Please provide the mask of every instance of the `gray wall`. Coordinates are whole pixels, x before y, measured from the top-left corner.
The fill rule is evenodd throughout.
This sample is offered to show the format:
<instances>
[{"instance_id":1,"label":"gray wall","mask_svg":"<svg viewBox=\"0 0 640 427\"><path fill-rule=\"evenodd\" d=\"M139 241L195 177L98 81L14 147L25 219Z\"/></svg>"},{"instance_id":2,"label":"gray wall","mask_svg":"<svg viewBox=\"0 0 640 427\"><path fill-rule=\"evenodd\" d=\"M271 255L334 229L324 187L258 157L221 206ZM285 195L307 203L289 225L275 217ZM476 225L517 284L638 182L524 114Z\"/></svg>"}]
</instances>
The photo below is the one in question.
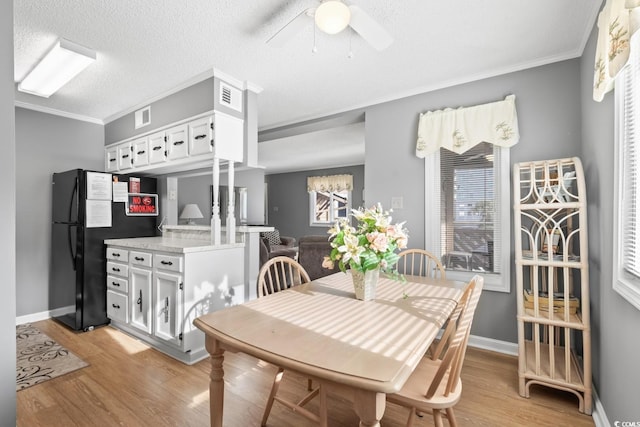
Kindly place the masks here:
<instances>
[{"instance_id":1,"label":"gray wall","mask_svg":"<svg viewBox=\"0 0 640 427\"><path fill-rule=\"evenodd\" d=\"M327 235L328 227L310 227L309 222L309 196L307 190L307 177L340 174L353 174L352 208L357 208L363 205L362 192L364 185L364 165L346 167L269 175L266 178L268 189L268 223L278 229L282 235L298 238L307 235Z\"/></svg>"},{"instance_id":2,"label":"gray wall","mask_svg":"<svg viewBox=\"0 0 640 427\"><path fill-rule=\"evenodd\" d=\"M204 218L199 220L195 220L196 224L203 225L210 225L210 218L209 214L211 201L210 196L210 187L212 184L212 175L198 176L178 179L178 215L187 203L196 203L203 214ZM253 169L236 172L234 176L234 187L246 187L248 194L248 203L247 210L249 224L259 224L264 222L264 170L260 169ZM220 177L220 185L228 185L227 175L223 173Z\"/></svg>"},{"instance_id":3,"label":"gray wall","mask_svg":"<svg viewBox=\"0 0 640 427\"><path fill-rule=\"evenodd\" d=\"M16 307L18 316L37 313L57 308L49 306L48 284L49 279L51 219L51 183L52 173L77 168L99 170L103 170L104 126L20 108L15 108L17 184L16 209L17 216L16 233L16 252L17 286Z\"/></svg>"},{"instance_id":4,"label":"gray wall","mask_svg":"<svg viewBox=\"0 0 640 427\"><path fill-rule=\"evenodd\" d=\"M593 68L597 31L595 26L581 61L582 127L583 142L582 151L588 196L589 262L593 347L593 370L594 382L608 418L612 424L616 421L640 421L640 402L638 356L640 352L640 340L637 335L640 328L640 311L633 306L612 289L613 261L613 201L614 179L614 93L610 92L600 104L592 100Z\"/></svg>"},{"instance_id":5,"label":"gray wall","mask_svg":"<svg viewBox=\"0 0 640 427\"><path fill-rule=\"evenodd\" d=\"M13 23L13 2L0 2L0 55L3 59L0 63L0 136L2 151L0 158L0 181L2 185L0 192L2 202L0 209L0 269L2 273L2 296L0 304L0 336L3 342L0 352L0 425L6 426L15 425L16 419L16 402L15 379L16 367L15 336L16 292L16 269L15 230L16 214L15 204L16 176L14 122L14 98Z\"/></svg>"},{"instance_id":6,"label":"gray wall","mask_svg":"<svg viewBox=\"0 0 640 427\"><path fill-rule=\"evenodd\" d=\"M559 158L579 155L580 151L580 90L579 82L580 62L576 59L526 70L480 81L419 95L371 107L366 110L365 137L366 144L365 165L365 197L368 203L379 201L389 205L393 196L403 196L405 209L394 210L394 220L405 221L410 234L409 247L424 247L424 160L414 157L419 112L449 107L468 106L500 100L509 94L515 94L521 141L511 149L510 158L512 163L523 161ZM512 279L511 293L485 292L475 316L472 334L517 343L515 284L514 264L512 260Z\"/></svg>"},{"instance_id":7,"label":"gray wall","mask_svg":"<svg viewBox=\"0 0 640 427\"><path fill-rule=\"evenodd\" d=\"M150 104L151 108L151 121L149 125L136 130L134 124L134 112L127 114L106 124L104 141L105 145L123 140L136 135L148 132L186 118L202 113L213 110L214 106L213 91L215 80L211 77Z\"/></svg>"}]
</instances>

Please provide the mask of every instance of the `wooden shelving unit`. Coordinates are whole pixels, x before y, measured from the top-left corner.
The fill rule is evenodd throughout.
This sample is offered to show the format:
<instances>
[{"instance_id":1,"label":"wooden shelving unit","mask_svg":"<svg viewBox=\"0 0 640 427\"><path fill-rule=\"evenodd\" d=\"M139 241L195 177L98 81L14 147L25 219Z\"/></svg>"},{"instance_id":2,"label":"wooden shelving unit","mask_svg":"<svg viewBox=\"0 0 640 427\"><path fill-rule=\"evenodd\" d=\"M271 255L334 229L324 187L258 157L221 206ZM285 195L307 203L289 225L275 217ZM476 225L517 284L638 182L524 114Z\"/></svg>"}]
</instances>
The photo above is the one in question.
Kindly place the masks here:
<instances>
[{"instance_id":1,"label":"wooden shelving unit","mask_svg":"<svg viewBox=\"0 0 640 427\"><path fill-rule=\"evenodd\" d=\"M532 383L547 386L575 393L579 401L579 411L590 415L592 411L591 346L589 303L586 198L583 169L579 158L573 158L518 163L514 165L514 210L518 337L519 351L519 394L528 399Z\"/></svg>"}]
</instances>

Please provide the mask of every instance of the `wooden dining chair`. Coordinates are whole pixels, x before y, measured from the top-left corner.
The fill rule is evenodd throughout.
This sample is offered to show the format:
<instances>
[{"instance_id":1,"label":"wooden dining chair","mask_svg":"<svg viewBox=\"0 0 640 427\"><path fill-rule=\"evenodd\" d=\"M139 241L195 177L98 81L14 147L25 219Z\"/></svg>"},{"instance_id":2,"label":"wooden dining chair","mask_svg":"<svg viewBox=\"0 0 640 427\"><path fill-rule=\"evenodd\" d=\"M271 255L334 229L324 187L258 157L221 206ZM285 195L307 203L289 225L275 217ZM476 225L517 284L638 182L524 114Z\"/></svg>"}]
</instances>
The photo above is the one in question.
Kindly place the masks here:
<instances>
[{"instance_id":1,"label":"wooden dining chair","mask_svg":"<svg viewBox=\"0 0 640 427\"><path fill-rule=\"evenodd\" d=\"M297 262L293 259L285 256L280 256L271 259L264 264L260 270L258 277L258 298L263 297L311 281L305 269ZM266 405L261 424L261 426L265 426L275 400L295 412L300 414L316 422L320 423L320 417L303 407L312 399L319 393L320 387L313 388L312 380L308 379L308 392L303 398L296 402L287 400L277 395L279 387L283 377L284 368L278 367Z\"/></svg>"},{"instance_id":2,"label":"wooden dining chair","mask_svg":"<svg viewBox=\"0 0 640 427\"><path fill-rule=\"evenodd\" d=\"M450 318L441 343L431 357L424 357L399 392L387 395L387 401L409 408L410 412L406 426L412 427L417 413L432 412L434 419L435 427L443 427L443 414L447 418L451 427L457 426L453 408L460 399L462 388L460 375L465 355L474 314L483 288L483 278L475 275L468 285L463 296Z\"/></svg>"},{"instance_id":3,"label":"wooden dining chair","mask_svg":"<svg viewBox=\"0 0 640 427\"><path fill-rule=\"evenodd\" d=\"M442 264L433 253L420 249L408 249L399 253L399 259L397 265L398 272L402 274L445 279L446 277L445 270Z\"/></svg>"}]
</instances>

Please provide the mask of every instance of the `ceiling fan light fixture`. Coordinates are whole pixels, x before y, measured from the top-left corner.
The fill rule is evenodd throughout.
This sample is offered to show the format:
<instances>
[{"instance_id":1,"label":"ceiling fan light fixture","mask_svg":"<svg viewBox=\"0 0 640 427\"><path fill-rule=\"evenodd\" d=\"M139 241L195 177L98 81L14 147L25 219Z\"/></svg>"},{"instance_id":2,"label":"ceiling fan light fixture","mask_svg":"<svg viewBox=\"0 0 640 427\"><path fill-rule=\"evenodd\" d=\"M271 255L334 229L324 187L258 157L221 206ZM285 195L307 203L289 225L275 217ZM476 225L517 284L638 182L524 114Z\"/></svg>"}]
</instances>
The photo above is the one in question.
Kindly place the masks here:
<instances>
[{"instance_id":1,"label":"ceiling fan light fixture","mask_svg":"<svg viewBox=\"0 0 640 427\"><path fill-rule=\"evenodd\" d=\"M341 1L335 0L327 0L320 4L316 10L314 19L316 24L320 30L328 34L336 34L342 31L349 25L351 14L349 7Z\"/></svg>"}]
</instances>

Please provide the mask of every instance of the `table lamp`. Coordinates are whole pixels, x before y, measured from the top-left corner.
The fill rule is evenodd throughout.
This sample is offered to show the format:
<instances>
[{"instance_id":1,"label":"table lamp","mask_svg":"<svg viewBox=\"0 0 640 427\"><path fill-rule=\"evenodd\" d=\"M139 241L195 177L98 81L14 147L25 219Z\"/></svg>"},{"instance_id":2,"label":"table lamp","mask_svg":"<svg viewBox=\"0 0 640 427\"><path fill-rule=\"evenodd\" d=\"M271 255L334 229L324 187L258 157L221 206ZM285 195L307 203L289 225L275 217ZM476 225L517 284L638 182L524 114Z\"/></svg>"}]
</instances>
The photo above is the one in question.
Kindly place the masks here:
<instances>
[{"instance_id":1,"label":"table lamp","mask_svg":"<svg viewBox=\"0 0 640 427\"><path fill-rule=\"evenodd\" d=\"M194 219L204 218L203 216L197 205L198 204L188 204L184 206L184 207L180 215L179 219L187 219L187 225L195 225Z\"/></svg>"}]
</instances>

